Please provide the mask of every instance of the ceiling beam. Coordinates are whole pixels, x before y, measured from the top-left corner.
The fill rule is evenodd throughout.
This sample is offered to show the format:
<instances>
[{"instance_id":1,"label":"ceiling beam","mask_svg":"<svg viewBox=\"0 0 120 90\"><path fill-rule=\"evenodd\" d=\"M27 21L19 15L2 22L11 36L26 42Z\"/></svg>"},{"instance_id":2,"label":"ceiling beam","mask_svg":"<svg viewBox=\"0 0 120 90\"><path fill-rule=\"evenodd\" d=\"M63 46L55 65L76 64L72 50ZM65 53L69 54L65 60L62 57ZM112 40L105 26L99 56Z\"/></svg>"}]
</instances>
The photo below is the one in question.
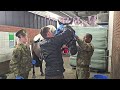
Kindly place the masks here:
<instances>
[{"instance_id":1,"label":"ceiling beam","mask_svg":"<svg viewBox=\"0 0 120 90\"><path fill-rule=\"evenodd\" d=\"M62 13L71 18L73 18L71 16L62 11L59 11Z\"/></svg>"}]
</instances>

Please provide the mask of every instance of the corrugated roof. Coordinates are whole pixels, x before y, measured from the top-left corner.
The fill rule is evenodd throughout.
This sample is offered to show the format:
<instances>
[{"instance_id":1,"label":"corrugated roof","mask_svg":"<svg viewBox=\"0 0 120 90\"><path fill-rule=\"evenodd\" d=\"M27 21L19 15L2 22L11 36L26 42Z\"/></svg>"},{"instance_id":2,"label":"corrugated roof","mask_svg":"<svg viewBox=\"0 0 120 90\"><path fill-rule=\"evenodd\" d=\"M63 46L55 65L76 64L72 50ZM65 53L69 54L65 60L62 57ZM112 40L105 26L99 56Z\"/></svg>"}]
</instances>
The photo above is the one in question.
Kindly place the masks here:
<instances>
[{"instance_id":1,"label":"corrugated roof","mask_svg":"<svg viewBox=\"0 0 120 90\"><path fill-rule=\"evenodd\" d=\"M45 15L46 14L47 15L47 13L49 14L50 12L62 17L72 17L73 18L73 17L77 17L78 16L78 17L87 17L87 16L91 16L91 15L97 15L98 13L100 13L100 12L102 13L103 11L29 11L36 14L35 14L42 15L44 14ZM48 12L49 12L49 13Z\"/></svg>"},{"instance_id":2,"label":"corrugated roof","mask_svg":"<svg viewBox=\"0 0 120 90\"><path fill-rule=\"evenodd\" d=\"M47 11L27 11L38 15L45 17L53 19L57 19L56 20L60 17L62 17L60 15Z\"/></svg>"}]
</instances>

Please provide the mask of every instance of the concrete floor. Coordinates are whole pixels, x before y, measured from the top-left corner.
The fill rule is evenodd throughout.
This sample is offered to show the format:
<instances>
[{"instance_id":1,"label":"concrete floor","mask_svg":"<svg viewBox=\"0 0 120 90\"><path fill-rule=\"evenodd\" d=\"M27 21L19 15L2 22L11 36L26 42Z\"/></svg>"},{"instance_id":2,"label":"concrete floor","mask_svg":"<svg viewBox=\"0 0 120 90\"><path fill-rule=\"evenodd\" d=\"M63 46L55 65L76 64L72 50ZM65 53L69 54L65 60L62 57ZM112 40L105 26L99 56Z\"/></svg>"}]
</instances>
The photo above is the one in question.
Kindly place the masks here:
<instances>
[{"instance_id":1,"label":"concrete floor","mask_svg":"<svg viewBox=\"0 0 120 90\"><path fill-rule=\"evenodd\" d=\"M69 57L63 57L64 61L64 69L65 67L64 78L67 79L75 79L75 69L71 69L73 68L69 65ZM35 69L36 75L36 79L44 79L46 77L39 75L41 74L40 71L39 67L36 67ZM31 70L29 75L29 79L33 78L32 77L32 70ZM43 62L43 71L45 68L45 62Z\"/></svg>"},{"instance_id":2,"label":"concrete floor","mask_svg":"<svg viewBox=\"0 0 120 90\"><path fill-rule=\"evenodd\" d=\"M71 63L69 61L69 57L63 57L64 61L64 69L65 67L64 78L67 79L75 79L75 75L76 71L77 70L73 69L72 68L69 63ZM35 68L35 72L36 78L34 79L43 79L46 77L42 76L41 75L39 67L37 67ZM8 76L7 74L7 79L14 79L14 78L13 74L9 74ZM29 79L33 79L32 76L32 68L29 74ZM92 72L91 73L90 78L91 78L96 74L98 73ZM43 72L45 68L45 62L43 62ZM107 75L109 76L109 74L104 74Z\"/></svg>"}]
</instances>

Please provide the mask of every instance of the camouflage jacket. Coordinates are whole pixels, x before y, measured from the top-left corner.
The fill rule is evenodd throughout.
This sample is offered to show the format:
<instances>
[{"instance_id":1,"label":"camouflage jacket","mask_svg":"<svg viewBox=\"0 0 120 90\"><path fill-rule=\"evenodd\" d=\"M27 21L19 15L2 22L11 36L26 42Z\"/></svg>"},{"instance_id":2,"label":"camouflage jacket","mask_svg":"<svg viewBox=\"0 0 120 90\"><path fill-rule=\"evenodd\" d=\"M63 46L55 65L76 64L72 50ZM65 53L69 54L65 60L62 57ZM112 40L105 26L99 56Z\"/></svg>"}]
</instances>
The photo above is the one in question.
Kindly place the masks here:
<instances>
[{"instance_id":1,"label":"camouflage jacket","mask_svg":"<svg viewBox=\"0 0 120 90\"><path fill-rule=\"evenodd\" d=\"M15 74L19 75L26 72L30 71L32 66L31 59L31 55L30 48L29 47L24 45L25 44L18 44L16 48L14 50L12 54L12 60L10 62L10 71L14 73Z\"/></svg>"},{"instance_id":2,"label":"camouflage jacket","mask_svg":"<svg viewBox=\"0 0 120 90\"><path fill-rule=\"evenodd\" d=\"M93 54L94 50L94 47L91 43L87 43L79 39L77 39L77 42L79 46L78 47L77 61L77 66L84 65L90 65L91 58Z\"/></svg>"}]
</instances>

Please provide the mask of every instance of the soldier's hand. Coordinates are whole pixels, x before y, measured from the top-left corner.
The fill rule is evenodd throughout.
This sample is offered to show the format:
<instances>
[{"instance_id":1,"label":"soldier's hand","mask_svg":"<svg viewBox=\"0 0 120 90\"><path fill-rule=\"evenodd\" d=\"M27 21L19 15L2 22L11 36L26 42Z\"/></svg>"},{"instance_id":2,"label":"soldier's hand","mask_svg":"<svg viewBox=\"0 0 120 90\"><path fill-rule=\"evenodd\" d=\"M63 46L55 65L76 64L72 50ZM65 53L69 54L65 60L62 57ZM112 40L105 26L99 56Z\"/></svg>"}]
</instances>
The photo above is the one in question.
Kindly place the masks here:
<instances>
[{"instance_id":1,"label":"soldier's hand","mask_svg":"<svg viewBox=\"0 0 120 90\"><path fill-rule=\"evenodd\" d=\"M78 41L79 37L76 35L75 36L75 37Z\"/></svg>"}]
</instances>

